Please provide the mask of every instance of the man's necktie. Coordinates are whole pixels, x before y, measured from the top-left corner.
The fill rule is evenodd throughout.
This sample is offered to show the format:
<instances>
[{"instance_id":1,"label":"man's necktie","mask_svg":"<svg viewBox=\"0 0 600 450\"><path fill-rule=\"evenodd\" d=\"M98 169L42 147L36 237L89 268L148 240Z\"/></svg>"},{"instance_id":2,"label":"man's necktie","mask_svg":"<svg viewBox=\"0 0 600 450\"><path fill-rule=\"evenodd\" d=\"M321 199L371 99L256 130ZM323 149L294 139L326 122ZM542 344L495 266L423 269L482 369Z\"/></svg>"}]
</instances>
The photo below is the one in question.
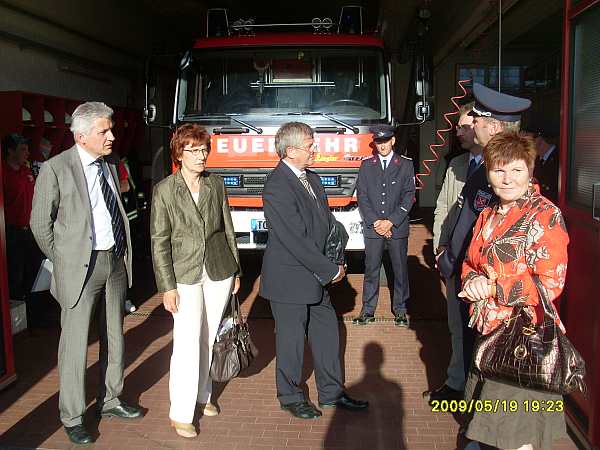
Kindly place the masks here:
<instances>
[{"instance_id":1,"label":"man's necktie","mask_svg":"<svg viewBox=\"0 0 600 450\"><path fill-rule=\"evenodd\" d=\"M468 180L475 171L478 166L478 163L475 158L471 158L469 164L467 175L467 178Z\"/></svg>"},{"instance_id":2,"label":"man's necktie","mask_svg":"<svg viewBox=\"0 0 600 450\"><path fill-rule=\"evenodd\" d=\"M383 164L383 171L385 171L387 166L387 160L385 159L382 160Z\"/></svg>"},{"instance_id":3,"label":"man's necktie","mask_svg":"<svg viewBox=\"0 0 600 450\"><path fill-rule=\"evenodd\" d=\"M97 159L94 163L98 169L98 174L101 188L105 203L111 217L111 221L115 245L115 253L117 257L123 256L125 249L125 229L122 216L119 210L117 199L106 178L102 166L102 159Z\"/></svg>"},{"instance_id":4,"label":"man's necktie","mask_svg":"<svg viewBox=\"0 0 600 450\"><path fill-rule=\"evenodd\" d=\"M301 175L300 173L299 179L303 185L304 187L315 200L316 200L316 196L313 191L309 183L307 178L306 173L302 173Z\"/></svg>"}]
</instances>

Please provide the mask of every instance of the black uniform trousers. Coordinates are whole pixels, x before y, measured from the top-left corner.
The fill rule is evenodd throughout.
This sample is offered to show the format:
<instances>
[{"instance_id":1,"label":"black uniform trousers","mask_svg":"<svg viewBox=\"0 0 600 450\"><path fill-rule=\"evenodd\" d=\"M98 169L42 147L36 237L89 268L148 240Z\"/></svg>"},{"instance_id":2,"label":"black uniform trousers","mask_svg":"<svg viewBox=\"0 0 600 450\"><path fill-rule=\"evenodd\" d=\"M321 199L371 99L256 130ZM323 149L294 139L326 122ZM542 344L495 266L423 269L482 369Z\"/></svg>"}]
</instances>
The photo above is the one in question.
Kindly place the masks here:
<instances>
[{"instance_id":1,"label":"black uniform trousers","mask_svg":"<svg viewBox=\"0 0 600 450\"><path fill-rule=\"evenodd\" d=\"M391 239L375 238L365 238L365 270L363 286L363 312L370 314L374 314L377 306L379 291L380 270L382 263L383 252L386 246L390 257L394 274L394 289L392 299L393 310L395 314L402 313L406 313L407 307L407 301L410 295L409 288L407 261L408 238Z\"/></svg>"},{"instance_id":2,"label":"black uniform trousers","mask_svg":"<svg viewBox=\"0 0 600 450\"><path fill-rule=\"evenodd\" d=\"M303 391L301 388L305 340L306 336L311 349L319 401L324 402L329 402L337 400L343 392L343 386L339 352L339 334L337 317L328 293L324 290L321 302L314 304L298 304L270 301L271 309L275 320L276 332L276 383L278 399L282 405L306 401Z\"/></svg>"}]
</instances>

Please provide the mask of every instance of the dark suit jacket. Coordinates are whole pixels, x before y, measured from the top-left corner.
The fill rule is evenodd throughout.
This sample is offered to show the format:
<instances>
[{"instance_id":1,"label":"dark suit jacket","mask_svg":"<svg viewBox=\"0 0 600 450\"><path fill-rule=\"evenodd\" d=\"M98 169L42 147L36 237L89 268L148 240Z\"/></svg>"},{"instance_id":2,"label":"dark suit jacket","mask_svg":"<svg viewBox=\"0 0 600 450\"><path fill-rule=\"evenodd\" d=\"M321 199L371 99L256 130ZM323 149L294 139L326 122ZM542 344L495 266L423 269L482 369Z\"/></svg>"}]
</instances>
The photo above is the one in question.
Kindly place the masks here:
<instances>
[{"instance_id":1,"label":"dark suit jacket","mask_svg":"<svg viewBox=\"0 0 600 450\"><path fill-rule=\"evenodd\" d=\"M437 262L440 272L445 278L449 278L455 274L460 275L463 261L472 238L473 228L481 211L497 200L495 193L488 183L486 168L485 164L480 164L467 181L463 188L459 197L460 211L458 215L457 221L452 232L446 249L440 256Z\"/></svg>"},{"instance_id":2,"label":"dark suit jacket","mask_svg":"<svg viewBox=\"0 0 600 450\"><path fill-rule=\"evenodd\" d=\"M384 238L373 230L373 224L376 220L387 219L393 223L392 232L392 238L396 239L409 237L409 220L408 215L413 203L415 195L414 170L412 160L404 156L394 155L384 173L379 156L376 155L363 161L360 168L357 184L358 207L363 220L363 233L366 238Z\"/></svg>"},{"instance_id":3,"label":"dark suit jacket","mask_svg":"<svg viewBox=\"0 0 600 450\"><path fill-rule=\"evenodd\" d=\"M338 266L329 260L324 254L325 243L333 218L327 204L326 196L318 175L310 170L306 170L307 178L317 198L313 198L290 168L281 161L268 177L263 193L264 214L268 225L269 235L266 249L263 258L260 291L261 296L271 301L298 304L311 304L321 301L323 293L323 286L329 283L338 273Z\"/></svg>"},{"instance_id":4,"label":"dark suit jacket","mask_svg":"<svg viewBox=\"0 0 600 450\"><path fill-rule=\"evenodd\" d=\"M30 222L32 232L40 248L47 258L53 262L53 273L51 285L51 293L63 307L72 308L77 304L85 281L92 252L92 214L85 176L77 148L75 146L46 161L41 168L36 183ZM129 224L119 195L115 195L122 215L125 228L127 248L124 258L130 287L132 279L132 256ZM116 166L118 161L111 157L105 157L114 185L118 191L119 183Z\"/></svg>"},{"instance_id":5,"label":"dark suit jacket","mask_svg":"<svg viewBox=\"0 0 600 450\"><path fill-rule=\"evenodd\" d=\"M540 186L540 190L541 194L556 204L558 200L558 180L559 158L559 150L556 146L545 162L543 162L538 158L536 161L534 171L534 176L537 180Z\"/></svg>"}]
</instances>

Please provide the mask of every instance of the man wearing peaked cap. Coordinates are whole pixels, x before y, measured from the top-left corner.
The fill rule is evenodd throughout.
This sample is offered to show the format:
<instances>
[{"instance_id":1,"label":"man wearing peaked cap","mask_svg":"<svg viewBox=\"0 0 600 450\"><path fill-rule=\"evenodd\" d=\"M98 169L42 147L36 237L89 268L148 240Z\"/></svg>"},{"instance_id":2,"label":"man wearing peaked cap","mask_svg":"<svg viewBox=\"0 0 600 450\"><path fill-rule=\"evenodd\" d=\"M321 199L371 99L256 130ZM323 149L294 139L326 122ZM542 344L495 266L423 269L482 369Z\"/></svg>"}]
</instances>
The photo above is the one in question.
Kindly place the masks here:
<instances>
[{"instance_id":1,"label":"man wearing peaked cap","mask_svg":"<svg viewBox=\"0 0 600 450\"><path fill-rule=\"evenodd\" d=\"M475 98L475 104L470 114L474 117L475 142L480 145L485 146L493 136L504 131L519 131L520 127L521 113L528 109L532 105L530 100L505 94L489 88L478 83L473 83L473 94Z\"/></svg>"},{"instance_id":2,"label":"man wearing peaked cap","mask_svg":"<svg viewBox=\"0 0 600 450\"><path fill-rule=\"evenodd\" d=\"M385 124L379 124L373 126L369 128L369 132L373 133L373 140L376 142L385 142L393 138L395 134L395 130L393 126Z\"/></svg>"},{"instance_id":3,"label":"man wearing peaked cap","mask_svg":"<svg viewBox=\"0 0 600 450\"><path fill-rule=\"evenodd\" d=\"M392 298L396 325L407 327L408 323L406 308L409 292L407 265L407 246L409 231L409 223L408 214L412 206L415 192L413 160L393 153L394 137L394 127L383 124L371 128L375 150L374 156L362 162L359 172L357 184L358 207L362 218L365 246L365 271L363 289L363 306L360 315L353 320L354 324L365 325L375 320L374 315L378 300L379 288L379 277L384 248L388 249L394 273L394 292Z\"/></svg>"},{"instance_id":4,"label":"man wearing peaked cap","mask_svg":"<svg viewBox=\"0 0 600 450\"><path fill-rule=\"evenodd\" d=\"M456 222L448 240L447 247L437 255L437 265L440 272L446 279L456 278L460 280L460 272L466 252L471 240L473 227L481 211L487 207L496 197L492 189L488 184L485 165L481 163L467 180L459 196L458 204L460 208ZM507 131L518 132L520 128L521 114L531 106L530 100L512 96L493 90L474 82L473 87L475 103L470 113L473 117L474 142L484 147L497 135ZM463 339L463 356L465 377L468 372L474 343L472 335L464 334ZM428 401L449 399L434 391L427 394ZM461 290L461 283L457 282L453 285L455 291L452 296L456 296Z\"/></svg>"}]
</instances>

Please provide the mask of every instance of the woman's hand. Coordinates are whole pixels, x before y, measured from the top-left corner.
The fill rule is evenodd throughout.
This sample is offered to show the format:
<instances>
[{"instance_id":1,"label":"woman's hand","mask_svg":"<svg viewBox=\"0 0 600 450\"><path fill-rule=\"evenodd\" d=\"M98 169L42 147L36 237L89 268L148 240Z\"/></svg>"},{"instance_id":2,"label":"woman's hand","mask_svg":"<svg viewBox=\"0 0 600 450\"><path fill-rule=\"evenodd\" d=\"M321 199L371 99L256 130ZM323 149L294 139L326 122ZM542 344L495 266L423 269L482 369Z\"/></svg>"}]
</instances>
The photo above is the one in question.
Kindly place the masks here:
<instances>
[{"instance_id":1,"label":"woman's hand","mask_svg":"<svg viewBox=\"0 0 600 450\"><path fill-rule=\"evenodd\" d=\"M172 313L177 313L180 299L177 289L173 289L163 293L163 302L164 308L168 311Z\"/></svg>"},{"instance_id":2,"label":"woman's hand","mask_svg":"<svg viewBox=\"0 0 600 450\"><path fill-rule=\"evenodd\" d=\"M235 276L234 283L232 294L235 295L239 291L240 287L240 277Z\"/></svg>"},{"instance_id":3,"label":"woman's hand","mask_svg":"<svg viewBox=\"0 0 600 450\"><path fill-rule=\"evenodd\" d=\"M463 286L463 290L458 295L458 297L467 299L472 302L476 302L490 298L495 296L495 285L496 281L488 278L482 275L476 277L471 279Z\"/></svg>"}]
</instances>

